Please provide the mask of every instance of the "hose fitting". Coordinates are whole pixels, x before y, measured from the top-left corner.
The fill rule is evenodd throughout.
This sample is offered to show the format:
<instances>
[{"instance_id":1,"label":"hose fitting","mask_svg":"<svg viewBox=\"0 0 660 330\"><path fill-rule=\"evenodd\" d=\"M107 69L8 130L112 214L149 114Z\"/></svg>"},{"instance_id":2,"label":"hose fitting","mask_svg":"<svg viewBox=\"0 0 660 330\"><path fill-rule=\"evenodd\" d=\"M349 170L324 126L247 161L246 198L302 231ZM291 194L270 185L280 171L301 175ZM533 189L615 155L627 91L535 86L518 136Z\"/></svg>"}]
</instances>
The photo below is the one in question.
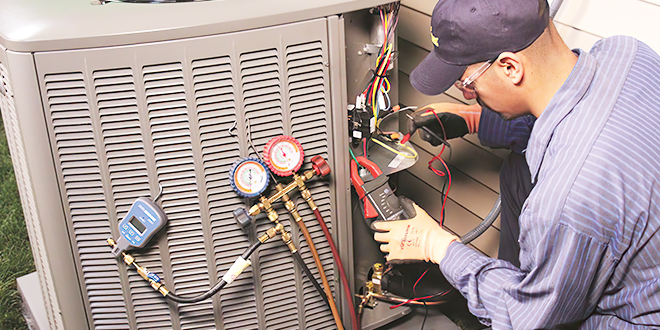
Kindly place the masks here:
<instances>
[{"instance_id":1,"label":"hose fitting","mask_svg":"<svg viewBox=\"0 0 660 330\"><path fill-rule=\"evenodd\" d=\"M269 228L265 233L258 238L258 239L261 243L265 243L268 239L272 238L277 235L278 232L277 231L276 226Z\"/></svg>"},{"instance_id":2,"label":"hose fitting","mask_svg":"<svg viewBox=\"0 0 660 330\"><path fill-rule=\"evenodd\" d=\"M159 292L164 296L167 296L169 292L165 287L162 282L162 281L158 275L149 271L146 267L141 266L135 262L135 258L131 255L124 252L122 252L123 260L128 266L134 266L140 276L144 279L149 282L150 286L155 290ZM116 242L112 238L108 238L107 242L110 246L114 248L116 246Z\"/></svg>"}]
</instances>

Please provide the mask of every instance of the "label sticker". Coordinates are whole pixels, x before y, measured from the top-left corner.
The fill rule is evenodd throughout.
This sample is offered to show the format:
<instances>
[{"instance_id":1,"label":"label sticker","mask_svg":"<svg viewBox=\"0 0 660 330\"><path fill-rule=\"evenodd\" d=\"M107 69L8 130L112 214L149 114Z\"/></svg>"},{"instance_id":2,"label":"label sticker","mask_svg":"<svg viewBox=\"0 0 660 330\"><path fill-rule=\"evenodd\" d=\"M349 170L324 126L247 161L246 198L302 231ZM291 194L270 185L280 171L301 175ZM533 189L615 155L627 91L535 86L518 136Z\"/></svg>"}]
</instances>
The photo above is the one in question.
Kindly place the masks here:
<instances>
[{"instance_id":1,"label":"label sticker","mask_svg":"<svg viewBox=\"0 0 660 330\"><path fill-rule=\"evenodd\" d=\"M402 162L405 158L403 155L397 155L388 165L388 167L393 168L397 168Z\"/></svg>"}]
</instances>

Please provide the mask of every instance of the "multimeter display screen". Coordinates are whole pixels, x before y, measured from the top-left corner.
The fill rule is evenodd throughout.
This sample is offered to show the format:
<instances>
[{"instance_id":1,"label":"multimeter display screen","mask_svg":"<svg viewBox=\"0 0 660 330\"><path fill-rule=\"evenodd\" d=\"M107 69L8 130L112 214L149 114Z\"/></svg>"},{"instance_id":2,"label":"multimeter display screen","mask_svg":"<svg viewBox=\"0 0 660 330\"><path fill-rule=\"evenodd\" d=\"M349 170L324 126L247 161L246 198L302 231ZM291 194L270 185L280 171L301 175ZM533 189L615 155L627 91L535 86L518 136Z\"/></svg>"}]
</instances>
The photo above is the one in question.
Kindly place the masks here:
<instances>
[{"instance_id":1,"label":"multimeter display screen","mask_svg":"<svg viewBox=\"0 0 660 330\"><path fill-rule=\"evenodd\" d=\"M133 215L129 221L130 224L142 235L146 229L146 228L139 219L138 219L134 216Z\"/></svg>"}]
</instances>

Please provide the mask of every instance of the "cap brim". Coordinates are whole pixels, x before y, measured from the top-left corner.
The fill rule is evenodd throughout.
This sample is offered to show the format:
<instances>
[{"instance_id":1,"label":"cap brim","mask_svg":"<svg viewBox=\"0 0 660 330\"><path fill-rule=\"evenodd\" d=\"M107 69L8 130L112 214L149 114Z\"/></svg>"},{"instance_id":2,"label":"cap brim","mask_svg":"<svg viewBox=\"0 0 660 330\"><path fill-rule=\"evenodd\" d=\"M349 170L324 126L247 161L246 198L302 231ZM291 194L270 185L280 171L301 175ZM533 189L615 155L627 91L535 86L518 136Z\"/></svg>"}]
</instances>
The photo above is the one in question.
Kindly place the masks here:
<instances>
[{"instance_id":1,"label":"cap brim","mask_svg":"<svg viewBox=\"0 0 660 330\"><path fill-rule=\"evenodd\" d=\"M443 93L453 85L457 80L461 78L467 67L462 65L453 65L445 62L438 58L434 51L431 51L411 73L409 77L411 85L417 90L426 95L435 95Z\"/></svg>"}]
</instances>

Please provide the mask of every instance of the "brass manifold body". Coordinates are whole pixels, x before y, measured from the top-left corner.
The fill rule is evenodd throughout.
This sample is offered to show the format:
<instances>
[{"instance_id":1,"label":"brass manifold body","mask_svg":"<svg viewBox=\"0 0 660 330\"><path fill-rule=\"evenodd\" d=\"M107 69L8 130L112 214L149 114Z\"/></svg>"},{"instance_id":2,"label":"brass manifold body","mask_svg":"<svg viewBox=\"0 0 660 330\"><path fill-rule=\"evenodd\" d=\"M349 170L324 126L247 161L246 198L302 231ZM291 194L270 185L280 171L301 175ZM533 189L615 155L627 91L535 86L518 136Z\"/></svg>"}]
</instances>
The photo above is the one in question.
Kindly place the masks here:
<instances>
[{"instance_id":1,"label":"brass manifold body","mask_svg":"<svg viewBox=\"0 0 660 330\"><path fill-rule=\"evenodd\" d=\"M274 222L278 220L278 213L272 208L272 204L282 199L289 211L291 211L290 205L294 204L287 195L296 188L300 191L301 195L309 205L312 210L318 209L313 200L310 192L305 183L316 175L322 175L317 169L307 170L303 175L294 174L293 179L288 185L284 186L281 183L276 186L277 191L268 198L261 196L258 203L252 206L249 211L249 215L252 216L258 215L260 212L264 211L269 219Z\"/></svg>"},{"instance_id":2,"label":"brass manifold body","mask_svg":"<svg viewBox=\"0 0 660 330\"><path fill-rule=\"evenodd\" d=\"M312 210L316 210L318 208L314 202L310 191L305 183L316 175L325 176L329 171L327 164L321 157L322 162L311 159L315 164L314 168L303 173L303 175L293 174L293 180L285 186L280 183L276 185L276 192L267 198L263 196L259 197L259 202L252 206L249 210L248 214L252 217L257 215L263 211L267 216L269 220L276 224L276 227L280 226L278 213L273 209L273 204L281 199L287 209L292 215L296 223L302 224L302 218L298 212L294 202L291 199L288 194L292 191L297 188ZM295 253L297 250L291 239L291 234L282 228L277 231L282 235L282 239L289 248L292 253Z\"/></svg>"}]
</instances>

